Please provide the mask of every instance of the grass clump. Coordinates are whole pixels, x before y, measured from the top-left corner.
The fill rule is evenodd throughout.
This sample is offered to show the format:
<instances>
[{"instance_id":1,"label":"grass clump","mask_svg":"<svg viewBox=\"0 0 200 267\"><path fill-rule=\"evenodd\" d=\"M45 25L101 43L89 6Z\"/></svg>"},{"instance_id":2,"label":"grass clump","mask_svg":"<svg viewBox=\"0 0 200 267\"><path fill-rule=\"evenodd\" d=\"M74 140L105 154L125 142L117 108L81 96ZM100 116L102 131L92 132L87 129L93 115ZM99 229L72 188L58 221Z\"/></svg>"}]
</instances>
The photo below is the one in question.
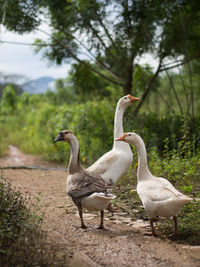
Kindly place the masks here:
<instances>
[{"instance_id":1,"label":"grass clump","mask_svg":"<svg viewBox=\"0 0 200 267\"><path fill-rule=\"evenodd\" d=\"M0 178L0 266L51 266L49 265L55 266L56 259L53 252L48 249L46 239L46 234L41 229L42 217L32 213L31 211L34 207L32 205L28 208L27 198L23 198L20 193L12 190L10 184L1 177Z\"/></svg>"},{"instance_id":2,"label":"grass clump","mask_svg":"<svg viewBox=\"0 0 200 267\"><path fill-rule=\"evenodd\" d=\"M157 223L158 233L158 234L168 238L172 240L174 240L178 243L181 243L193 245L200 245L200 201L194 199L194 200L189 203L183 207L180 211L178 215L178 235L174 237L175 236L171 236L172 232L174 228L173 221L171 220L166 220Z\"/></svg>"}]
</instances>

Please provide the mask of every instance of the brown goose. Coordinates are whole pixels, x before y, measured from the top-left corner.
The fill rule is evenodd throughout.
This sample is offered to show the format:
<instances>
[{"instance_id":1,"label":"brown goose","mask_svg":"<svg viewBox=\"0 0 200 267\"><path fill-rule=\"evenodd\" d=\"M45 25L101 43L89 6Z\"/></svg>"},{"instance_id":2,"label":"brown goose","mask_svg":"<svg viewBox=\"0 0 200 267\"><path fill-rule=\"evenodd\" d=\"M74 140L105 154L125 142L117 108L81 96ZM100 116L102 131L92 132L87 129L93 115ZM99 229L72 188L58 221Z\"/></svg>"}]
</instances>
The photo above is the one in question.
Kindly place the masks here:
<instances>
[{"instance_id":1,"label":"brown goose","mask_svg":"<svg viewBox=\"0 0 200 267\"><path fill-rule=\"evenodd\" d=\"M68 174L66 184L66 189L67 193L72 199L78 209L81 221L81 228L86 228L84 223L82 214L83 208L85 208L90 211L100 211L101 215L101 220L100 224L98 228L103 230L104 226L103 225L104 209L106 209L110 203L111 200L116 197L108 192L109 187L107 186L105 181L101 177L101 176L90 172L81 167L79 157L80 152L80 148L78 140L75 134L71 131L67 130L62 130L59 134L54 141L67 141L70 145L70 149L71 151L69 164L68 169Z\"/></svg>"}]
</instances>

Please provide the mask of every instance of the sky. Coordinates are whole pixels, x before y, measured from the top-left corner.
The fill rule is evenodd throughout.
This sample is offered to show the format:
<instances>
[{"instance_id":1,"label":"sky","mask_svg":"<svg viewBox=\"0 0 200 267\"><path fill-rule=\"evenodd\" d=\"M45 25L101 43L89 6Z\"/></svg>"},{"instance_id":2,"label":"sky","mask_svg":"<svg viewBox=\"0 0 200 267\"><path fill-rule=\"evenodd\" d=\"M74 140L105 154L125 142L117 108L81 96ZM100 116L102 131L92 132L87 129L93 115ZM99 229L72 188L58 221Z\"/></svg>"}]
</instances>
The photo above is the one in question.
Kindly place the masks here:
<instances>
[{"instance_id":1,"label":"sky","mask_svg":"<svg viewBox=\"0 0 200 267\"><path fill-rule=\"evenodd\" d=\"M55 78L63 78L67 77L68 72L70 68L70 64L64 64L60 66L54 65L49 66L49 61L42 59L42 53L34 54L33 47L29 46L0 43L0 73L11 74L16 74L26 76L26 78L32 80L44 76L49 76ZM20 35L13 32L7 31L1 24L0 29L0 41L7 41L18 42L33 43L35 39L39 38L43 39L47 38L44 33L38 32ZM43 26L43 29L45 29L45 26Z\"/></svg>"},{"instance_id":2,"label":"sky","mask_svg":"<svg viewBox=\"0 0 200 267\"><path fill-rule=\"evenodd\" d=\"M48 76L56 79L59 78L66 78L70 69L70 64L64 64L60 66L55 65L50 65L48 61L42 58L42 53L34 54L33 47L29 46L9 44L0 42L0 73L7 74L15 74L25 76L29 80L35 79L44 76ZM20 35L16 33L8 31L0 24L0 41L6 41L28 43L33 43L35 39L40 38L44 40L48 37L43 32L34 32L27 34ZM151 55L147 55L140 59L139 63L148 63L155 68L158 63L153 59ZM48 32L48 26L44 25L41 25L41 29Z\"/></svg>"}]
</instances>

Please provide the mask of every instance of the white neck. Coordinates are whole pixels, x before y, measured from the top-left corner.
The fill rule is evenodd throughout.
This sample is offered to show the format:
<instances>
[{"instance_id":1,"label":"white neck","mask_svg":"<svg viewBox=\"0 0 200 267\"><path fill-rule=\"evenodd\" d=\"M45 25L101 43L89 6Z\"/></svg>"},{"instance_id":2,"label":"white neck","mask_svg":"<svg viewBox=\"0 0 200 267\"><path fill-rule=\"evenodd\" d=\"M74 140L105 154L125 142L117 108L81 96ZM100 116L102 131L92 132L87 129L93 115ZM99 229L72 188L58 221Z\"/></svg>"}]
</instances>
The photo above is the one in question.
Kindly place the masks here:
<instances>
[{"instance_id":1,"label":"white neck","mask_svg":"<svg viewBox=\"0 0 200 267\"><path fill-rule=\"evenodd\" d=\"M69 174L73 174L79 172L83 170L81 166L80 165L80 161L79 157L80 151L79 143L76 137L72 138L74 139L71 139L69 143L70 143L70 157L68 169Z\"/></svg>"},{"instance_id":2,"label":"white neck","mask_svg":"<svg viewBox=\"0 0 200 267\"><path fill-rule=\"evenodd\" d=\"M138 153L138 164L137 177L138 181L144 180L149 178L153 176L152 175L149 170L148 168L147 159L147 155L145 145L141 137L139 135L138 137L138 141L135 145L136 149Z\"/></svg>"},{"instance_id":3,"label":"white neck","mask_svg":"<svg viewBox=\"0 0 200 267\"><path fill-rule=\"evenodd\" d=\"M115 141L116 138L120 137L123 133L123 117L125 109L124 107L120 106L120 103L117 103L116 112L115 110L114 125L114 141L113 148L116 149L126 149L126 148L130 149L130 145L124 142Z\"/></svg>"}]
</instances>

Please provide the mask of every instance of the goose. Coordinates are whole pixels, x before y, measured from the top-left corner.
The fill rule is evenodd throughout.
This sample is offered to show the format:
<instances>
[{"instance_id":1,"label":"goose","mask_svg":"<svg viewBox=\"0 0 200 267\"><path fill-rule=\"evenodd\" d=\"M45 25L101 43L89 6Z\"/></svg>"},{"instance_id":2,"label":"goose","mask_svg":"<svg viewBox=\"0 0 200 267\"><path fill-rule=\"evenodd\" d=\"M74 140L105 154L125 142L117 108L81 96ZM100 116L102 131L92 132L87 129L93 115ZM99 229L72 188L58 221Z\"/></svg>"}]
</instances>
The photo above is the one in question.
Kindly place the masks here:
<instances>
[{"instance_id":1,"label":"goose","mask_svg":"<svg viewBox=\"0 0 200 267\"><path fill-rule=\"evenodd\" d=\"M174 235L177 235L178 224L177 219L177 214L180 209L187 203L192 200L192 199L178 191L167 179L153 176L148 168L147 161L147 157L146 148L142 138L137 134L133 132L128 132L117 138L116 137L116 141L123 141L129 144L133 144L136 148L138 155L137 185L137 192L141 200L148 217L149 217L152 231L152 235L156 236L155 229L153 223L156 217L173 217L174 224L175 228Z\"/></svg>"},{"instance_id":2,"label":"goose","mask_svg":"<svg viewBox=\"0 0 200 267\"><path fill-rule=\"evenodd\" d=\"M101 175L101 176L108 185L112 185L116 184L117 180L127 171L131 164L133 159L133 155L129 144L124 143L115 141L116 138L123 134L123 116L126 109L129 106L133 103L139 100L139 98L130 95L126 95L119 99L116 108L114 120L114 139L113 148L108 152L98 159L94 164L87 168L88 171Z\"/></svg>"},{"instance_id":3,"label":"goose","mask_svg":"<svg viewBox=\"0 0 200 267\"><path fill-rule=\"evenodd\" d=\"M68 130L62 130L59 134L54 140L55 142L60 141L67 141L70 145L70 157L68 169L68 174L66 182L66 190L67 194L71 197L78 209L81 222L81 228L87 228L85 224L84 224L82 212L84 208L90 211L100 211L101 216L101 220L100 224L98 228L100 229L104 229L103 221L104 217L104 209L106 209L112 199L116 198L114 195L108 192L109 188L110 188L105 182L100 175L92 173L88 171L81 167L79 158L80 152L80 148L78 140L76 136L72 131Z\"/></svg>"}]
</instances>

